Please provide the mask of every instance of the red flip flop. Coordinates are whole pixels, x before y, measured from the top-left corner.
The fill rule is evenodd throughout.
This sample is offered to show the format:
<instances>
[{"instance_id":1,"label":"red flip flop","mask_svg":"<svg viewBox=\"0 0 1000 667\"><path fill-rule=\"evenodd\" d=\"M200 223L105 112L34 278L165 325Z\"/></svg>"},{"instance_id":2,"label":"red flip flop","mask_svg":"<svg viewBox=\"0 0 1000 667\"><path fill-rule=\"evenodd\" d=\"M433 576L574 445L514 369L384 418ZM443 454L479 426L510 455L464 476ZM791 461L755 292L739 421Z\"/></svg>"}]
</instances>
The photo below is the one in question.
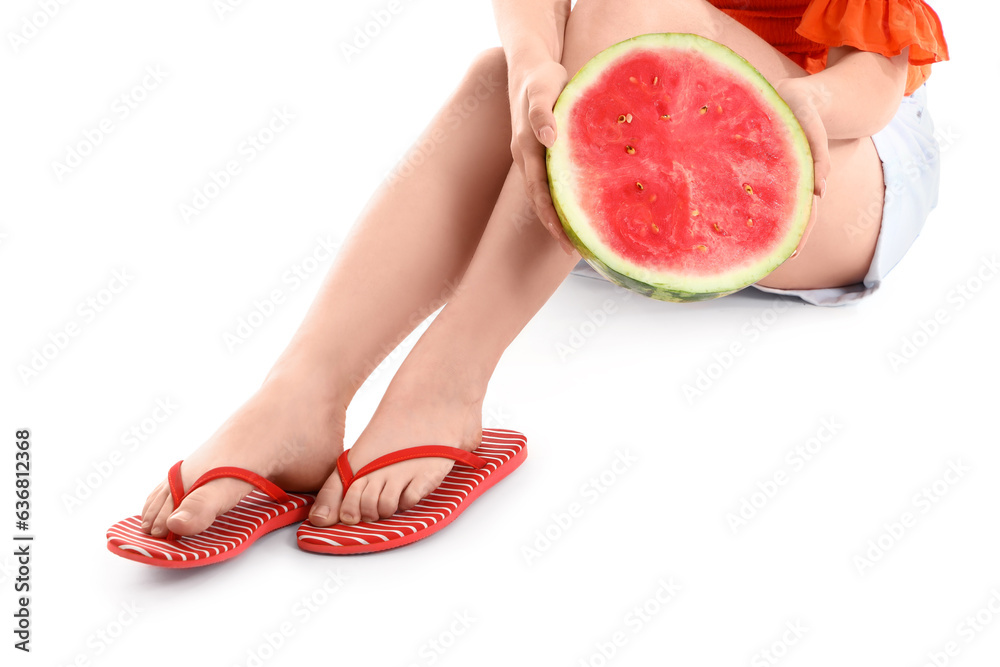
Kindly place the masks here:
<instances>
[{"instance_id":1,"label":"red flip flop","mask_svg":"<svg viewBox=\"0 0 1000 667\"><path fill-rule=\"evenodd\" d=\"M147 564L170 568L189 568L221 562L238 555L263 535L307 518L309 509L315 499L311 494L287 493L275 484L251 471L236 467L221 467L210 470L195 481L188 490L184 491L180 470L182 462L178 462L169 470L168 479L174 507L178 507L185 496L209 481L225 477L242 479L256 487L233 508L218 517L205 531L193 536L176 536L171 532L164 538L153 537L141 530L141 516L137 515L116 523L107 532L107 548L113 553L124 558Z\"/></svg>"},{"instance_id":2,"label":"red flip flop","mask_svg":"<svg viewBox=\"0 0 1000 667\"><path fill-rule=\"evenodd\" d=\"M352 554L374 552L403 546L432 535L450 523L483 493L517 468L527 458L526 439L523 434L507 429L483 429L482 441L479 447L472 453L457 448L444 446L421 446L404 449L379 458L364 466L356 474L350 469L346 450L337 461L345 493L352 482L374 471L403 460L427 457L452 458L456 463L438 488L410 509L399 512L387 519L350 525L338 523L328 527L316 527L306 520L297 531L298 546L303 550L326 554Z\"/></svg>"}]
</instances>

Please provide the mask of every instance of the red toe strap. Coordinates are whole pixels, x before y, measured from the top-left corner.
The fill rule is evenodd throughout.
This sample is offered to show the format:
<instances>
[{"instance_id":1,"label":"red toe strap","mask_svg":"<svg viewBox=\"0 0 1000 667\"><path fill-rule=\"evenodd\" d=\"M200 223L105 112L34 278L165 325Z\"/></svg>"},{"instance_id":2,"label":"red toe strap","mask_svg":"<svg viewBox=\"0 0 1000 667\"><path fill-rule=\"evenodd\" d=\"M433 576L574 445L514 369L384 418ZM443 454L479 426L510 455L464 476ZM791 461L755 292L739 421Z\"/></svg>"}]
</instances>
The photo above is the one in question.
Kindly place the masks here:
<instances>
[{"instance_id":1,"label":"red toe strap","mask_svg":"<svg viewBox=\"0 0 1000 667\"><path fill-rule=\"evenodd\" d=\"M236 478L248 482L272 499L278 502L284 502L290 499L287 493L275 484L256 473L239 467L225 466L211 469L196 480L186 492L184 490L182 476L180 471L183 461L179 461L170 468L168 475L168 481L172 497L174 508L178 508L185 497L198 488L206 483L219 478ZM175 535L169 531L166 540L175 540Z\"/></svg>"},{"instance_id":2,"label":"red toe strap","mask_svg":"<svg viewBox=\"0 0 1000 667\"><path fill-rule=\"evenodd\" d=\"M467 451L455 447L440 445L422 445L403 449L380 457L363 466L357 473L353 473L347 457L349 450L345 450L338 459L337 465L345 496L349 486L357 479L380 469L399 462L412 459L433 457L448 458L465 464L476 469L482 468L488 462L480 457Z\"/></svg>"}]
</instances>

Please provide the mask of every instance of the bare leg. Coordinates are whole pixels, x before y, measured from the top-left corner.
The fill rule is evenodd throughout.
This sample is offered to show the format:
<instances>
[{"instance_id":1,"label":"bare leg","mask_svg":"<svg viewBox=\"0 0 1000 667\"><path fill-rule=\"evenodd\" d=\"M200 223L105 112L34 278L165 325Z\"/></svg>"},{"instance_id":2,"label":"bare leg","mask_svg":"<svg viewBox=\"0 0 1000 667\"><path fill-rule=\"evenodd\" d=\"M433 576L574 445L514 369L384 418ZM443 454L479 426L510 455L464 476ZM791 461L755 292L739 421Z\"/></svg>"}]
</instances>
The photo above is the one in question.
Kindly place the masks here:
<instances>
[{"instance_id":1,"label":"bare leg","mask_svg":"<svg viewBox=\"0 0 1000 667\"><path fill-rule=\"evenodd\" d=\"M537 222L520 227L511 221L521 219L527 205L520 176L512 168L459 292L447 305L418 342L396 374L381 404L349 455L354 470L377 457L403 447L424 444L448 444L474 450L481 436L481 410L488 380L506 347L561 283L579 257L566 255ZM573 73L601 49L631 36L652 32L689 32L703 35L730 46L770 79L805 75L804 71L747 29L702 0L680 0L658 3L633 3L604 0L579 0L568 21L563 64ZM878 229L870 230L867 236L845 230L872 201L882 202L881 164L869 139L832 145L833 169L812 237L796 258L771 274L767 284L779 287L835 286L850 282L870 264ZM332 475L319 496L311 521L318 525L376 519L410 507L438 485L453 463L445 458L402 461L355 482L341 503L341 485L337 475Z\"/></svg>"},{"instance_id":2,"label":"bare leg","mask_svg":"<svg viewBox=\"0 0 1000 667\"><path fill-rule=\"evenodd\" d=\"M198 450L185 460L182 473L186 487L208 469L222 465L236 465L256 471L289 490L316 491L324 483L343 447L345 409L360 384L387 354L446 299L463 276L484 229L511 162L505 58L500 48L483 53L417 144L423 161L413 160L376 193L344 245L302 325L258 391ZM174 517L168 486L162 481L149 497L143 510L144 527L157 537L168 529L185 536L203 531L217 515L233 507L251 488L238 480L217 480L190 494Z\"/></svg>"}]
</instances>

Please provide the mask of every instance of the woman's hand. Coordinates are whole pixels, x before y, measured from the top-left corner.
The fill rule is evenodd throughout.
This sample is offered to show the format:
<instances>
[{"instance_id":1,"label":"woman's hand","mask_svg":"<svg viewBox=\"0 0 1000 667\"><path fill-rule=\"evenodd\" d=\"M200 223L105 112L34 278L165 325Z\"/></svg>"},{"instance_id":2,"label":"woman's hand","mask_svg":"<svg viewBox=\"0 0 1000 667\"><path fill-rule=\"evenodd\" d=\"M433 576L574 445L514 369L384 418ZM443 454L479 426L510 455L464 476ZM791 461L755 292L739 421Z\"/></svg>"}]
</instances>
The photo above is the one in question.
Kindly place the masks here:
<instances>
[{"instance_id":1,"label":"woman's hand","mask_svg":"<svg viewBox=\"0 0 1000 667\"><path fill-rule=\"evenodd\" d=\"M557 138L557 128L552 110L556 100L568 80L568 74L561 64L550 59L543 59L528 66L518 67L516 63L508 65L512 127L511 153L524 178L526 192L540 220L568 254L572 254L575 250L564 232L550 196L545 160L545 147L551 147Z\"/></svg>"},{"instance_id":2,"label":"woman's hand","mask_svg":"<svg viewBox=\"0 0 1000 667\"><path fill-rule=\"evenodd\" d=\"M827 94L822 85L816 87L809 76L799 78L783 79L774 86L776 90L789 106L802 127L808 141L814 162L814 197L810 219L796 249L790 257L794 257L805 244L817 217L818 200L824 196L826 191L826 180L830 173L831 163L827 132L818 108L825 103Z\"/></svg>"}]
</instances>

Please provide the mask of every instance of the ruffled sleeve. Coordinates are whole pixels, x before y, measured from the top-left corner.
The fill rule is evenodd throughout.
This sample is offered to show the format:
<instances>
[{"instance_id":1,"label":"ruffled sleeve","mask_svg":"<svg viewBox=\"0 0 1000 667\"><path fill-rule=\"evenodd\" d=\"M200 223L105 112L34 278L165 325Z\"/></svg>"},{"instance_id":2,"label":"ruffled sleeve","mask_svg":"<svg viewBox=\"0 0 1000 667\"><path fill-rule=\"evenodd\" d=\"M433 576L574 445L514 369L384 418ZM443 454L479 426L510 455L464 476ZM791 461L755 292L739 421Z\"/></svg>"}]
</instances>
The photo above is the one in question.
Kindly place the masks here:
<instances>
[{"instance_id":1,"label":"ruffled sleeve","mask_svg":"<svg viewBox=\"0 0 1000 667\"><path fill-rule=\"evenodd\" d=\"M879 53L888 57L899 55L908 46L908 61L911 66L907 89L907 95L929 75L929 65L949 59L947 44L944 37L940 20L935 12L920 0L811 0L796 31L805 38L829 47L850 46L860 50Z\"/></svg>"}]
</instances>

